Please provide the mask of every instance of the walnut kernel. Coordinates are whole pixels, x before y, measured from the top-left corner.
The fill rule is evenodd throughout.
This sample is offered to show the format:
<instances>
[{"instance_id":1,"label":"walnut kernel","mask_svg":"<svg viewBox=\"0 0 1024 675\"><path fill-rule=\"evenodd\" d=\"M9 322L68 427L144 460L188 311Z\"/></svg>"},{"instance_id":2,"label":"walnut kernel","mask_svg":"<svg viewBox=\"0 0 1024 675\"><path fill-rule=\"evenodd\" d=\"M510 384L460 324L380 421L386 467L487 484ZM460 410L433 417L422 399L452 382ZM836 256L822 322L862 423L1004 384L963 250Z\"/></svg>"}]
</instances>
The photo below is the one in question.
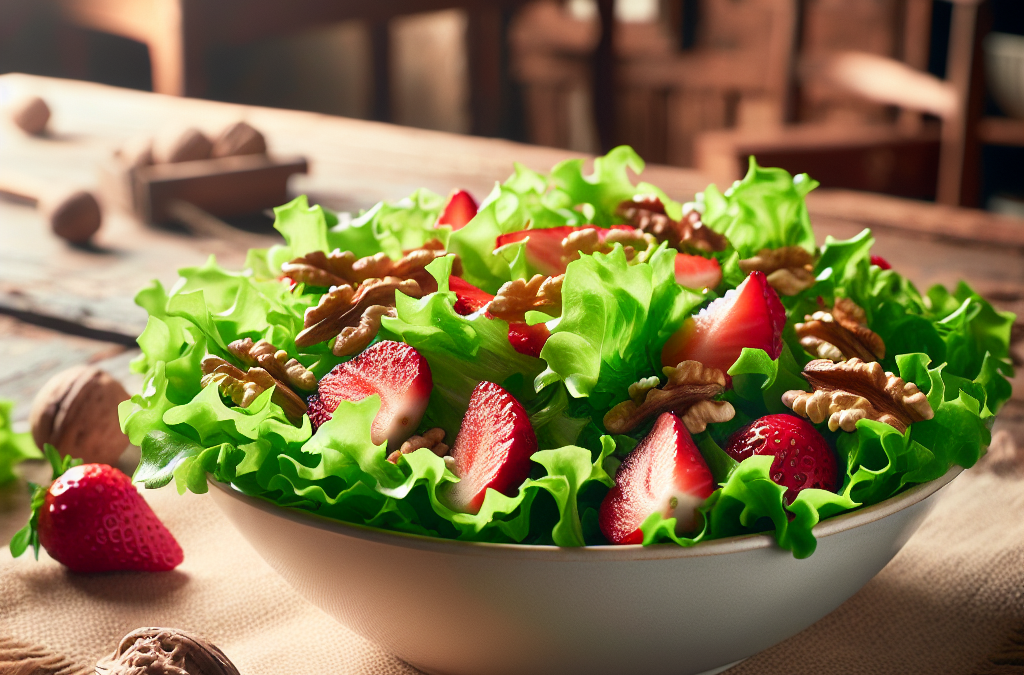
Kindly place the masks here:
<instances>
[{"instance_id":1,"label":"walnut kernel","mask_svg":"<svg viewBox=\"0 0 1024 675\"><path fill-rule=\"evenodd\" d=\"M782 402L798 414L816 423L827 421L831 431L841 430L853 432L859 419L869 419L888 424L903 433L911 423L932 419L934 412L924 393L912 382L907 382L890 372L885 372L879 362L864 362L856 357L845 362L835 363L822 359L809 362L804 368L803 375L814 388L811 392L792 390L783 394Z\"/></svg>"}]
</instances>

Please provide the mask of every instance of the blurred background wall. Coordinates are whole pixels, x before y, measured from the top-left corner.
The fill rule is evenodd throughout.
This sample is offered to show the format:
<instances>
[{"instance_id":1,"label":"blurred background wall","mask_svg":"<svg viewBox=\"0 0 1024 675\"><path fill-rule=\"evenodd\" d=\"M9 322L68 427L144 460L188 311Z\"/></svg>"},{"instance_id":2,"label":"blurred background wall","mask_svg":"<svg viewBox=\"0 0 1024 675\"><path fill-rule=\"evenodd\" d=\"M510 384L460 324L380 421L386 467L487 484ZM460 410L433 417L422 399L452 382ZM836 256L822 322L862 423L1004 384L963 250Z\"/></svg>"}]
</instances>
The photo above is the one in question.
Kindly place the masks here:
<instances>
[{"instance_id":1,"label":"blurred background wall","mask_svg":"<svg viewBox=\"0 0 1024 675\"><path fill-rule=\"evenodd\" d=\"M961 5L941 0L616 0L614 48L615 84L603 83L596 67L604 41L597 0L568 0L510 5L501 11L501 33L479 38L503 40L499 112L486 133L593 153L613 143L630 142L648 160L703 168L721 183L735 177L747 152L794 170L807 170L827 184L942 200L941 165L948 162L949 129L964 126L956 201L1012 212L1024 210L1024 122L1005 92L992 89L996 59L990 33L1024 37L1024 0L972 1L973 23L964 29ZM465 46L475 25L461 9L420 13L410 10L383 23L387 41L380 43L380 26L358 21L314 25L244 41L218 42L210 29L201 63L204 98L314 111L460 133L476 132L471 94L473 64ZM141 89L154 89L149 48L141 42L84 26L59 7L63 0L0 0L0 72L16 71L82 79ZM970 124L960 124L949 107L956 77L966 82L960 95ZM850 51L887 60L933 77L919 81L881 61L846 59ZM949 53L966 39L973 66L958 74ZM1017 67L1018 97L1024 96L1024 64ZM382 80L378 70L383 43L388 77ZM88 8L91 0L66 0L67 4ZM389 88L384 108L378 87ZM890 90L876 84L892 75ZM1009 55L1014 44L996 44Z\"/></svg>"}]
</instances>

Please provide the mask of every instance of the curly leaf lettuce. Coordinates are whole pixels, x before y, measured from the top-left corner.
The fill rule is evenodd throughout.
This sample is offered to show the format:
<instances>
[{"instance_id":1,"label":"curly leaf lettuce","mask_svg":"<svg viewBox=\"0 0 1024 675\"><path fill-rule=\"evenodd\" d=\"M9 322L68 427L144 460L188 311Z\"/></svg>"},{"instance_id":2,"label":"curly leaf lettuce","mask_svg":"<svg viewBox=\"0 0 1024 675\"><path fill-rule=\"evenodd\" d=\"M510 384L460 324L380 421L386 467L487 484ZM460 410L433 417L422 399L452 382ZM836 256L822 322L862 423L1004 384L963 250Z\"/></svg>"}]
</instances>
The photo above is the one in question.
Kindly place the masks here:
<instances>
[{"instance_id":1,"label":"curly leaf lettuce","mask_svg":"<svg viewBox=\"0 0 1024 675\"><path fill-rule=\"evenodd\" d=\"M12 421L11 414L13 407L13 402L0 399L0 485L10 482L16 478L12 467L27 459L39 459L43 456L36 446L30 433L15 433L12 428Z\"/></svg>"},{"instance_id":2,"label":"curly leaf lettuce","mask_svg":"<svg viewBox=\"0 0 1024 675\"><path fill-rule=\"evenodd\" d=\"M174 482L178 490L206 491L208 476L275 503L373 527L474 541L517 542L574 546L604 542L596 515L620 459L635 446L644 429L629 436L602 436L599 422L635 381L660 373L660 347L688 316L715 296L686 290L674 282L674 252L663 245L644 259L627 261L623 249L583 256L569 265L563 285L563 312L559 318L529 312L528 323L545 322L552 333L538 359L515 352L508 340L508 324L480 312L459 316L448 282L454 259L442 257L427 266L439 289L421 298L396 297L396 316L384 320L378 339L399 339L415 347L430 364L435 386L420 430L440 425L454 441L473 388L483 379L500 383L524 404L539 439L531 476L514 496L489 492L479 514L453 512L444 501L445 488L457 479L433 453L422 449L388 464L384 447L371 444L368 431L380 404L376 397L342 405L314 435L308 419L294 426L265 391L246 409L234 407L214 388L201 388L201 359L208 353L232 360L226 345L239 338L268 339L321 377L340 361L324 343L299 353L293 343L306 309L317 304L324 290L279 282L281 263L311 251L352 250L357 257L381 253L394 257L435 237L460 257L466 280L490 292L527 272L522 244L494 250L499 235L530 228L615 223L618 204L639 194L660 194L672 218L680 218L682 207L652 185L632 185L629 172L639 173L644 166L630 149L620 148L594 162L593 174L584 174L581 160L568 160L546 175L520 167L484 201L477 216L459 231L434 226L444 199L425 191L343 221L301 198L278 209L276 225L286 244L249 253L244 272L224 272L212 259L204 266L185 269L170 291L154 282L135 299L150 315L133 368L146 375L143 391L120 407L123 428L143 452L136 480L154 488ZM1010 315L998 312L966 286L922 294L896 272L870 265L871 234L867 230L847 241L827 239L818 256L813 287L783 300L790 318L780 359L772 360L761 350L745 350L729 372L733 386L722 395L736 410L735 418L694 437L719 487L701 508L701 524L695 532L676 532L676 523L655 513L643 525L645 542L670 541L685 545L719 537L771 531L780 545L802 558L814 551L813 527L821 518L891 497L911 485L936 478L954 464L972 466L988 442L992 416L1010 396L1008 350ZM791 324L838 297L850 297L865 309L869 325L884 338L888 351L882 366L917 384L927 395L936 415L904 432L863 419L853 433L820 431L837 450L844 475L837 494L805 489L790 505L769 475L771 457L754 457L738 464L721 449L729 434L758 416L782 412L781 393L808 386L799 373L810 357L800 345ZM803 197L816 183L752 163L748 176L723 194L711 187L704 194L704 222L729 237L733 247L719 254L727 289L745 278L736 261L766 247L814 245Z\"/></svg>"},{"instance_id":3,"label":"curly leaf lettuce","mask_svg":"<svg viewBox=\"0 0 1024 675\"><path fill-rule=\"evenodd\" d=\"M722 193L712 184L697 198L703 201L702 223L725 236L741 258L748 258L765 248L778 248L786 246L799 246L813 252L815 241L804 199L805 195L819 184L804 173L793 177L783 169L759 167L752 156L748 172L744 178Z\"/></svg>"},{"instance_id":4,"label":"curly leaf lettuce","mask_svg":"<svg viewBox=\"0 0 1024 675\"><path fill-rule=\"evenodd\" d=\"M660 351L668 337L705 298L674 283L674 251L663 246L656 251L647 264L630 265L621 246L617 245L611 253L584 256L569 264L562 287L562 315L541 352L541 357L548 365L535 381L538 389L559 381L563 382L572 396L586 399L592 408L606 410L625 397L628 386L655 371L660 371Z\"/></svg>"}]
</instances>

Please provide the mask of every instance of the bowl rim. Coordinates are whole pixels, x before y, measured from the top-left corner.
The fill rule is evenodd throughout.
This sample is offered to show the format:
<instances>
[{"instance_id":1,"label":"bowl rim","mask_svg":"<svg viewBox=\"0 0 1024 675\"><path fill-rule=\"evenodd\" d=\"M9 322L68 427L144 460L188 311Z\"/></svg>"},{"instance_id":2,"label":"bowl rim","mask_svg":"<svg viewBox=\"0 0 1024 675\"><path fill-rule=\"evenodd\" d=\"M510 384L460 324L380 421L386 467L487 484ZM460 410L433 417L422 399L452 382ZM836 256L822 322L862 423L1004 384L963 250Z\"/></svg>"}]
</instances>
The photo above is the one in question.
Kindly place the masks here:
<instances>
[{"instance_id":1,"label":"bowl rim","mask_svg":"<svg viewBox=\"0 0 1024 675\"><path fill-rule=\"evenodd\" d=\"M394 531L332 519L312 512L276 504L264 498L244 494L233 485L220 482L208 474L207 478L221 493L269 515L325 531L380 544L445 554L512 557L554 560L570 560L586 562L609 561L658 560L710 556L777 547L773 535L760 533L741 535L705 541L687 548L671 543L648 545L600 545L579 547L462 541ZM954 465L941 477L914 486L882 502L826 519L813 527L812 532L817 539L830 536L883 519L928 498L947 485L963 471L963 467Z\"/></svg>"}]
</instances>

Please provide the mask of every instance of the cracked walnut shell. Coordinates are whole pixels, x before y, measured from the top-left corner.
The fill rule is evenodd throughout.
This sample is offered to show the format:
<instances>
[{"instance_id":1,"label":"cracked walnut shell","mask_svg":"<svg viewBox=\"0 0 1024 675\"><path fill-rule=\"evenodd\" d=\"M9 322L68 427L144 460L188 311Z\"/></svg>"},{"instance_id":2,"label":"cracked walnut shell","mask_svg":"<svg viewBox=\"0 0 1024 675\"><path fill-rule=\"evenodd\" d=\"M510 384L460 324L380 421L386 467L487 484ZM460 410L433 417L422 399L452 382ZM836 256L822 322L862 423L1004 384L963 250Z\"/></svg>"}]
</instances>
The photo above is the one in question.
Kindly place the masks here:
<instances>
[{"instance_id":1,"label":"cracked walnut shell","mask_svg":"<svg viewBox=\"0 0 1024 675\"><path fill-rule=\"evenodd\" d=\"M699 433L705 430L708 424L729 421L736 413L729 402L712 400L725 390L726 380L721 370L705 366L697 361L684 361L673 367L665 367L663 371L669 381L661 388L652 387L651 377L630 386L630 400L619 403L606 414L603 421L607 431L618 434L630 432L646 420L667 411L679 415L690 433Z\"/></svg>"},{"instance_id":2,"label":"cracked walnut shell","mask_svg":"<svg viewBox=\"0 0 1024 675\"><path fill-rule=\"evenodd\" d=\"M886 372L878 362L864 362L856 357L845 362L837 363L823 359L811 361L804 368L803 375L814 388L811 392L792 390L782 395L782 402L798 414L816 423L827 421L830 430L855 431L857 420L868 419L888 424L903 434L912 423L932 419L934 412L924 393L912 382L907 382L890 372Z\"/></svg>"},{"instance_id":3,"label":"cracked walnut shell","mask_svg":"<svg viewBox=\"0 0 1024 675\"><path fill-rule=\"evenodd\" d=\"M776 249L762 249L753 257L738 261L738 265L744 273L749 274L754 271L760 271L764 273L769 284L782 295L792 296L813 285L815 281L814 271L814 259L811 253L799 246L788 246Z\"/></svg>"},{"instance_id":4,"label":"cracked walnut shell","mask_svg":"<svg viewBox=\"0 0 1024 675\"><path fill-rule=\"evenodd\" d=\"M800 344L811 354L834 361L840 361L852 358L858 358L864 361L876 361L884 358L886 353L884 341L867 326L865 311L849 298L836 298L832 312L819 311L805 317L805 322L795 324L794 329L800 340Z\"/></svg>"},{"instance_id":5,"label":"cracked walnut shell","mask_svg":"<svg viewBox=\"0 0 1024 675\"><path fill-rule=\"evenodd\" d=\"M221 650L206 639L176 629L152 627L137 628L123 637L114 652L97 663L95 670L96 675L239 675L237 669Z\"/></svg>"},{"instance_id":6,"label":"cracked walnut shell","mask_svg":"<svg viewBox=\"0 0 1024 675\"><path fill-rule=\"evenodd\" d=\"M109 374L95 367L82 365L62 371L48 380L35 396L30 414L30 426L34 441L39 448L50 442L60 453L81 459L86 463L114 464L129 444L127 436L121 431L117 411L118 405L130 397L122 385Z\"/></svg>"}]
</instances>

